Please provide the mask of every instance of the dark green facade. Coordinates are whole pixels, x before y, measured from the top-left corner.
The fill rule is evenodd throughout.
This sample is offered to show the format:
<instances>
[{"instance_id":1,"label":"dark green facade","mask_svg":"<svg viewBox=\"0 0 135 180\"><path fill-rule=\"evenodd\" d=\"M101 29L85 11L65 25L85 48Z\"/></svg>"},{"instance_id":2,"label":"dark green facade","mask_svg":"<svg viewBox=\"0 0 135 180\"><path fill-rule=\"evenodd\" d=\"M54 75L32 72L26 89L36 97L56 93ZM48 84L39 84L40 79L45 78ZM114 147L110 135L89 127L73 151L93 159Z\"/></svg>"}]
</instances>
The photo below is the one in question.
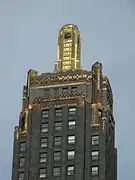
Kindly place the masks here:
<instances>
[{"instance_id":1,"label":"dark green facade","mask_svg":"<svg viewBox=\"0 0 135 180\"><path fill-rule=\"evenodd\" d=\"M55 73L44 73L39 75L36 71L32 70L28 71L27 84L24 88L23 93L22 111L19 118L19 126L15 127L14 140L13 163L12 180L82 180L117 180L117 151L115 147L115 123L113 115L113 97L111 87L107 78L102 73L102 65L97 61L92 67L91 71L79 70Z\"/></svg>"}]
</instances>

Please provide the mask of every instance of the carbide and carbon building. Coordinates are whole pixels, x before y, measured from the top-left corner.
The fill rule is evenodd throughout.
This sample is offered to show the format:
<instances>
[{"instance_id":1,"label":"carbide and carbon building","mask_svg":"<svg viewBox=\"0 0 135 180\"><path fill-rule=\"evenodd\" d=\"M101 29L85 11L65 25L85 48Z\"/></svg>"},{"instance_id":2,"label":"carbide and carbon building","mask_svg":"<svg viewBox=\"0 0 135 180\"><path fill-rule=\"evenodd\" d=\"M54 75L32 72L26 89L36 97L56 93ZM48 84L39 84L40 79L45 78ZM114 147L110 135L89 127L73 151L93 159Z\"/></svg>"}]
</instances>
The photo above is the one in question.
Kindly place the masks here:
<instances>
[{"instance_id":1,"label":"carbide and carbon building","mask_svg":"<svg viewBox=\"0 0 135 180\"><path fill-rule=\"evenodd\" d=\"M30 69L27 75L27 82L23 89L22 108L19 118L19 125L15 127L14 134L13 160L12 169L12 180L117 180L117 150L115 147L115 122L113 114L113 96L111 87L108 78L103 75L102 64L98 62L95 62L90 70L85 70L81 68L81 42L79 29L76 25L70 24L66 24L60 30L58 36L58 56L52 73L43 73L39 74L36 70Z\"/></svg>"}]
</instances>

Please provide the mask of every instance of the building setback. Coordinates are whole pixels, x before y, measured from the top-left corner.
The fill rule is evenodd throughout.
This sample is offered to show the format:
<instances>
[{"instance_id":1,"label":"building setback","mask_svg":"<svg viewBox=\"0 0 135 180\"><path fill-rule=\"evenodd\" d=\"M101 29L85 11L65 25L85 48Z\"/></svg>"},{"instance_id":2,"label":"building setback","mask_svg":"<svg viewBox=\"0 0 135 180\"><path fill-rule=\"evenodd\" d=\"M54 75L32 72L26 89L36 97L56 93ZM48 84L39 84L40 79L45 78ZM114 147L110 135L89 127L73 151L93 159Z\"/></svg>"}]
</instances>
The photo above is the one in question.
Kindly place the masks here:
<instances>
[{"instance_id":1,"label":"building setback","mask_svg":"<svg viewBox=\"0 0 135 180\"><path fill-rule=\"evenodd\" d=\"M78 27L71 24L67 24L60 29L58 37L58 57L54 67L54 73L43 73L39 74L36 70L29 70L27 76L27 84L24 86L23 91L22 110L19 116L19 125L15 127L14 136L13 160L12 171L12 180L117 180L117 150L115 147L115 121L113 115L113 96L111 87L108 78L103 75L102 64L98 62L95 62L90 70L85 70L81 68L80 57L80 33Z\"/></svg>"}]
</instances>

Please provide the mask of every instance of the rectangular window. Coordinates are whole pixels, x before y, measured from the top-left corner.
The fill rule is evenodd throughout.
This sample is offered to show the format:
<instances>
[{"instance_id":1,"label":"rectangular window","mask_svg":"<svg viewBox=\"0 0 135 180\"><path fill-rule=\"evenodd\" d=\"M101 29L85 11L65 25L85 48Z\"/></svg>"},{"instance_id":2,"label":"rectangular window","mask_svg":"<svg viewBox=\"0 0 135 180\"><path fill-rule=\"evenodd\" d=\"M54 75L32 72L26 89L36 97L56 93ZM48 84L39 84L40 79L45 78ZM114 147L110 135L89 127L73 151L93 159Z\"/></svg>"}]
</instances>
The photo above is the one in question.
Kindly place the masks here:
<instances>
[{"instance_id":1,"label":"rectangular window","mask_svg":"<svg viewBox=\"0 0 135 180\"><path fill-rule=\"evenodd\" d=\"M26 148L26 143L25 142L21 142L20 145L20 152L24 152Z\"/></svg>"},{"instance_id":2,"label":"rectangular window","mask_svg":"<svg viewBox=\"0 0 135 180\"><path fill-rule=\"evenodd\" d=\"M92 172L92 176L98 176L99 172L98 166L93 166L91 170Z\"/></svg>"},{"instance_id":3,"label":"rectangular window","mask_svg":"<svg viewBox=\"0 0 135 180\"><path fill-rule=\"evenodd\" d=\"M77 93L78 90L77 87L72 87L71 89L71 93Z\"/></svg>"},{"instance_id":4,"label":"rectangular window","mask_svg":"<svg viewBox=\"0 0 135 180\"><path fill-rule=\"evenodd\" d=\"M58 176L56 177L60 176L60 167L54 167L53 170L53 174L55 177Z\"/></svg>"},{"instance_id":5,"label":"rectangular window","mask_svg":"<svg viewBox=\"0 0 135 180\"><path fill-rule=\"evenodd\" d=\"M71 130L75 129L75 120L72 120L68 121L68 128Z\"/></svg>"},{"instance_id":6,"label":"rectangular window","mask_svg":"<svg viewBox=\"0 0 135 180\"><path fill-rule=\"evenodd\" d=\"M55 113L56 117L58 117L62 116L62 108L58 108L60 109L55 109Z\"/></svg>"},{"instance_id":7,"label":"rectangular window","mask_svg":"<svg viewBox=\"0 0 135 180\"><path fill-rule=\"evenodd\" d=\"M62 141L61 137L55 137L54 140L54 146L60 146L61 144L61 139Z\"/></svg>"},{"instance_id":8,"label":"rectangular window","mask_svg":"<svg viewBox=\"0 0 135 180\"><path fill-rule=\"evenodd\" d=\"M45 97L49 96L49 89L45 89L44 91L44 95Z\"/></svg>"},{"instance_id":9,"label":"rectangular window","mask_svg":"<svg viewBox=\"0 0 135 180\"><path fill-rule=\"evenodd\" d=\"M75 136L73 134L72 136L68 136L68 144L75 144Z\"/></svg>"},{"instance_id":10,"label":"rectangular window","mask_svg":"<svg viewBox=\"0 0 135 180\"><path fill-rule=\"evenodd\" d=\"M62 122L55 122L55 131L61 131L62 127Z\"/></svg>"},{"instance_id":11,"label":"rectangular window","mask_svg":"<svg viewBox=\"0 0 135 180\"><path fill-rule=\"evenodd\" d=\"M71 69L71 65L67 66L69 65L64 65L63 68L63 70L66 70Z\"/></svg>"},{"instance_id":12,"label":"rectangular window","mask_svg":"<svg viewBox=\"0 0 135 180\"><path fill-rule=\"evenodd\" d=\"M48 118L49 116L49 110L42 110L41 114L42 118Z\"/></svg>"},{"instance_id":13,"label":"rectangular window","mask_svg":"<svg viewBox=\"0 0 135 180\"><path fill-rule=\"evenodd\" d=\"M17 180L24 180L24 173L19 173L19 179Z\"/></svg>"},{"instance_id":14,"label":"rectangular window","mask_svg":"<svg viewBox=\"0 0 135 180\"><path fill-rule=\"evenodd\" d=\"M76 107L70 107L69 110L69 115L75 115L76 111Z\"/></svg>"},{"instance_id":15,"label":"rectangular window","mask_svg":"<svg viewBox=\"0 0 135 180\"><path fill-rule=\"evenodd\" d=\"M74 166L68 166L67 169L67 175L70 176L74 175Z\"/></svg>"},{"instance_id":16,"label":"rectangular window","mask_svg":"<svg viewBox=\"0 0 135 180\"><path fill-rule=\"evenodd\" d=\"M92 156L92 160L98 160L99 158L99 151L92 151L91 156Z\"/></svg>"},{"instance_id":17,"label":"rectangular window","mask_svg":"<svg viewBox=\"0 0 135 180\"><path fill-rule=\"evenodd\" d=\"M64 55L63 60L70 60L72 58L68 56L65 56Z\"/></svg>"},{"instance_id":18,"label":"rectangular window","mask_svg":"<svg viewBox=\"0 0 135 180\"><path fill-rule=\"evenodd\" d=\"M23 157L21 158L20 159L20 167L24 167L25 163L25 158Z\"/></svg>"},{"instance_id":19,"label":"rectangular window","mask_svg":"<svg viewBox=\"0 0 135 180\"><path fill-rule=\"evenodd\" d=\"M75 156L75 151L68 151L68 160L73 160Z\"/></svg>"},{"instance_id":20,"label":"rectangular window","mask_svg":"<svg viewBox=\"0 0 135 180\"><path fill-rule=\"evenodd\" d=\"M64 60L63 65L71 65L71 61L65 61Z\"/></svg>"},{"instance_id":21,"label":"rectangular window","mask_svg":"<svg viewBox=\"0 0 135 180\"><path fill-rule=\"evenodd\" d=\"M44 132L42 133L47 132L48 132L48 123L42 123L41 126L41 132Z\"/></svg>"},{"instance_id":22,"label":"rectangular window","mask_svg":"<svg viewBox=\"0 0 135 180\"><path fill-rule=\"evenodd\" d=\"M64 52L64 56L68 56L71 55L71 52Z\"/></svg>"},{"instance_id":23,"label":"rectangular window","mask_svg":"<svg viewBox=\"0 0 135 180\"><path fill-rule=\"evenodd\" d=\"M73 44L71 43L66 43L65 42L64 47L69 47Z\"/></svg>"},{"instance_id":24,"label":"rectangular window","mask_svg":"<svg viewBox=\"0 0 135 180\"><path fill-rule=\"evenodd\" d=\"M92 138L92 145L98 145L99 143L99 135L93 135Z\"/></svg>"},{"instance_id":25,"label":"rectangular window","mask_svg":"<svg viewBox=\"0 0 135 180\"><path fill-rule=\"evenodd\" d=\"M58 96L59 94L59 88L56 88L53 90L54 96Z\"/></svg>"},{"instance_id":26,"label":"rectangular window","mask_svg":"<svg viewBox=\"0 0 135 180\"><path fill-rule=\"evenodd\" d=\"M68 88L62 88L62 93L63 95L67 95L68 93Z\"/></svg>"},{"instance_id":27,"label":"rectangular window","mask_svg":"<svg viewBox=\"0 0 135 180\"><path fill-rule=\"evenodd\" d=\"M44 163L47 162L47 153L41 153L40 156L40 163Z\"/></svg>"},{"instance_id":28,"label":"rectangular window","mask_svg":"<svg viewBox=\"0 0 135 180\"><path fill-rule=\"evenodd\" d=\"M41 148L46 148L48 143L48 139L46 138L42 138L41 141Z\"/></svg>"},{"instance_id":29,"label":"rectangular window","mask_svg":"<svg viewBox=\"0 0 135 180\"><path fill-rule=\"evenodd\" d=\"M70 48L64 48L64 51L70 51Z\"/></svg>"},{"instance_id":30,"label":"rectangular window","mask_svg":"<svg viewBox=\"0 0 135 180\"><path fill-rule=\"evenodd\" d=\"M54 152L54 161L60 161L61 157L61 152Z\"/></svg>"},{"instance_id":31,"label":"rectangular window","mask_svg":"<svg viewBox=\"0 0 135 180\"><path fill-rule=\"evenodd\" d=\"M41 170L40 168L40 176L39 174L40 178L44 178L47 177L47 169L46 168L42 168Z\"/></svg>"}]
</instances>

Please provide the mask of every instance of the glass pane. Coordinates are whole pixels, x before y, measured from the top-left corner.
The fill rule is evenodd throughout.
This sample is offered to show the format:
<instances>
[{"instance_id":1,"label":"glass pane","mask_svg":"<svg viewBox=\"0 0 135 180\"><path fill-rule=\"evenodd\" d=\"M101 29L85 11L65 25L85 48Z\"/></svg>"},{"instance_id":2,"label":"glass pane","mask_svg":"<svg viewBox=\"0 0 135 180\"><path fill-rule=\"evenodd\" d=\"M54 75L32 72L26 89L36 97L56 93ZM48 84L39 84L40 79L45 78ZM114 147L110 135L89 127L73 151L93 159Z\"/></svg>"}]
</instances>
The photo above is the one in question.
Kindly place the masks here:
<instances>
[{"instance_id":1,"label":"glass pane","mask_svg":"<svg viewBox=\"0 0 135 180\"><path fill-rule=\"evenodd\" d=\"M62 127L62 123L60 122L56 122L55 125L55 129L56 131L60 131Z\"/></svg>"},{"instance_id":2,"label":"glass pane","mask_svg":"<svg viewBox=\"0 0 135 180\"><path fill-rule=\"evenodd\" d=\"M60 167L57 167L53 169L54 176L60 176Z\"/></svg>"},{"instance_id":3,"label":"glass pane","mask_svg":"<svg viewBox=\"0 0 135 180\"><path fill-rule=\"evenodd\" d=\"M44 132L48 132L48 123L43 123L41 126L41 131Z\"/></svg>"},{"instance_id":4,"label":"glass pane","mask_svg":"<svg viewBox=\"0 0 135 180\"><path fill-rule=\"evenodd\" d=\"M74 173L74 166L70 166L69 165L67 174L69 175L73 175Z\"/></svg>"},{"instance_id":5,"label":"glass pane","mask_svg":"<svg viewBox=\"0 0 135 180\"><path fill-rule=\"evenodd\" d=\"M40 169L40 178L42 178L46 177L46 169Z\"/></svg>"},{"instance_id":6,"label":"glass pane","mask_svg":"<svg viewBox=\"0 0 135 180\"><path fill-rule=\"evenodd\" d=\"M69 160L74 159L75 151L68 151L68 158Z\"/></svg>"},{"instance_id":7,"label":"glass pane","mask_svg":"<svg viewBox=\"0 0 135 180\"><path fill-rule=\"evenodd\" d=\"M49 114L49 110L43 110L42 113L42 118L48 118Z\"/></svg>"},{"instance_id":8,"label":"glass pane","mask_svg":"<svg viewBox=\"0 0 135 180\"><path fill-rule=\"evenodd\" d=\"M61 153L59 152L55 152L54 155L54 161L60 161L60 157Z\"/></svg>"},{"instance_id":9,"label":"glass pane","mask_svg":"<svg viewBox=\"0 0 135 180\"><path fill-rule=\"evenodd\" d=\"M54 142L55 146L61 145L61 137L55 137Z\"/></svg>"},{"instance_id":10,"label":"glass pane","mask_svg":"<svg viewBox=\"0 0 135 180\"><path fill-rule=\"evenodd\" d=\"M68 126L69 124L69 129L75 129L75 120L71 121L69 121Z\"/></svg>"},{"instance_id":11,"label":"glass pane","mask_svg":"<svg viewBox=\"0 0 135 180\"><path fill-rule=\"evenodd\" d=\"M40 156L40 160L41 164L42 162L46 162L47 160L47 153L41 153Z\"/></svg>"},{"instance_id":12,"label":"glass pane","mask_svg":"<svg viewBox=\"0 0 135 180\"><path fill-rule=\"evenodd\" d=\"M23 143L20 143L20 151L23 152L24 152L26 147L26 143L25 142L21 142Z\"/></svg>"},{"instance_id":13,"label":"glass pane","mask_svg":"<svg viewBox=\"0 0 135 180\"><path fill-rule=\"evenodd\" d=\"M47 147L47 138L42 138L41 141L41 148L46 147Z\"/></svg>"},{"instance_id":14,"label":"glass pane","mask_svg":"<svg viewBox=\"0 0 135 180\"><path fill-rule=\"evenodd\" d=\"M75 142L75 136L68 136L68 143L70 144L74 144Z\"/></svg>"}]
</instances>

